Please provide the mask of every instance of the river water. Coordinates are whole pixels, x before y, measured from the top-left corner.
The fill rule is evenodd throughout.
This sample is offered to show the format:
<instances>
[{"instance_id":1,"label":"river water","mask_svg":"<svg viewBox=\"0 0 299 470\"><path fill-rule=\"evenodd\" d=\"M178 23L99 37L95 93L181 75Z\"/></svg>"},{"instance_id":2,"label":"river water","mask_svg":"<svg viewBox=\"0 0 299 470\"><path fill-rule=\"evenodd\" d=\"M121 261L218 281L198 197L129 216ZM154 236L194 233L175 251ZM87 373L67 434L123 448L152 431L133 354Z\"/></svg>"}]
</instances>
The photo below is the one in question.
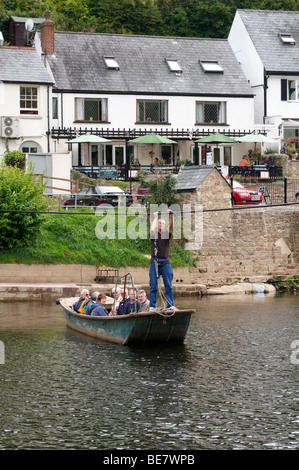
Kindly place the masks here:
<instances>
[{"instance_id":1,"label":"river water","mask_svg":"<svg viewBox=\"0 0 299 470\"><path fill-rule=\"evenodd\" d=\"M160 450L299 449L299 367L291 345L295 340L299 341L299 295L273 296L256 294L179 299L178 306L196 308L184 344L133 348L100 342L78 334L65 327L62 309L53 302L0 303L0 338L3 351L0 369L1 402L0 407L0 449L97 449Z\"/></svg>"}]
</instances>

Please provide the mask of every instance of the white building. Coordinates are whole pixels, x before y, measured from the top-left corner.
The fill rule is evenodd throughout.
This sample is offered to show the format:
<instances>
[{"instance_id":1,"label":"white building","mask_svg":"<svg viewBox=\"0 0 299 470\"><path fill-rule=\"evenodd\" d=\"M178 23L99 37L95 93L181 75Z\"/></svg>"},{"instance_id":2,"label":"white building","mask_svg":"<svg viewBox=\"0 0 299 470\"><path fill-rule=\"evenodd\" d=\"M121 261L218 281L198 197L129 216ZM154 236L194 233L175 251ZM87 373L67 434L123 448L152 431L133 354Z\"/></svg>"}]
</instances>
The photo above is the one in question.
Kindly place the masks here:
<instances>
[{"instance_id":1,"label":"white building","mask_svg":"<svg viewBox=\"0 0 299 470\"><path fill-rule=\"evenodd\" d=\"M269 136L284 138L285 142L290 138L299 137L299 33L298 25L299 21L299 12L289 11L237 10L230 32L228 40L241 67L255 95L255 124L267 124L270 131Z\"/></svg>"},{"instance_id":2,"label":"white building","mask_svg":"<svg viewBox=\"0 0 299 470\"><path fill-rule=\"evenodd\" d=\"M48 117L49 102L53 80L51 76L47 71L35 50L31 47L12 47L0 46L0 118L1 122L0 155L3 155L7 147L11 150L20 150L34 153L50 151L50 137L49 133L50 125Z\"/></svg>"},{"instance_id":3,"label":"white building","mask_svg":"<svg viewBox=\"0 0 299 470\"><path fill-rule=\"evenodd\" d=\"M40 25L42 30L35 35L34 47L10 47L0 46L0 114L1 118L0 157L4 153L8 141L10 150L20 149L26 152L60 154L68 151L68 141L80 134L91 133L108 138L110 143L103 145L92 145L90 152L85 144L72 145L73 166L121 165L137 159L141 164L150 165L156 157L164 159L166 163L175 164L179 158L185 159L190 157L195 163L203 164L207 163L206 153L211 152L213 163L237 165L243 152L242 144L230 144L208 147L195 144L195 140L216 131L234 138L258 130L265 130L267 126L253 109L262 101L260 88L249 83L239 63L239 58L235 47L236 58L228 40L59 32L54 32L54 25L47 11L45 22ZM164 135L177 142L176 144L155 146L151 155L148 146L132 145L129 141L143 133L151 131ZM13 136L5 136L5 116L12 117L15 128ZM259 60L256 54L253 60ZM256 85L260 77L255 79Z\"/></svg>"},{"instance_id":4,"label":"white building","mask_svg":"<svg viewBox=\"0 0 299 470\"><path fill-rule=\"evenodd\" d=\"M48 16L45 22L46 26L36 38L35 43L55 81L52 91L53 113L51 117L51 150L61 151L66 149L66 141L86 132L94 133L112 140L108 145L93 145L90 153L83 144L73 146L73 166L111 164L120 165L137 158L141 164L150 164L153 160L148 148L129 144L129 140L151 130L175 140L178 144L155 146L154 157L163 158L168 164L175 164L178 158L190 158L197 163L205 164L207 148L195 145L194 140L217 131L235 137L254 130L254 93L247 81L235 57L227 40L82 33L55 32L53 23ZM241 153L232 145L212 147L214 161L223 164L237 164Z\"/></svg>"}]
</instances>

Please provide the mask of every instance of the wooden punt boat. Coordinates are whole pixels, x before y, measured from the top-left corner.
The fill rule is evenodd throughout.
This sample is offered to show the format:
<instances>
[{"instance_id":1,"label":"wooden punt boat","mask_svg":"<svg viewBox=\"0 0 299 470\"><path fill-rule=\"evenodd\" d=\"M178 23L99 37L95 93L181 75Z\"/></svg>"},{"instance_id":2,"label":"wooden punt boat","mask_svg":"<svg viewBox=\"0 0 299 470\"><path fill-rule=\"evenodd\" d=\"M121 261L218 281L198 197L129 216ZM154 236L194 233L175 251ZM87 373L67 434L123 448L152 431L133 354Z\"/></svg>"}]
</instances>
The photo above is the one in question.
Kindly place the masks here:
<instances>
[{"instance_id":1,"label":"wooden punt boat","mask_svg":"<svg viewBox=\"0 0 299 470\"><path fill-rule=\"evenodd\" d=\"M177 342L183 342L187 333L191 316L195 311L191 309L174 311L166 310L157 310L149 312L142 312L116 316L99 317L79 314L72 310L72 305L77 298L65 298L58 301L63 309L67 326L75 330L93 337L99 338L108 341L125 345L146 344L162 342L166 343Z\"/></svg>"}]
</instances>

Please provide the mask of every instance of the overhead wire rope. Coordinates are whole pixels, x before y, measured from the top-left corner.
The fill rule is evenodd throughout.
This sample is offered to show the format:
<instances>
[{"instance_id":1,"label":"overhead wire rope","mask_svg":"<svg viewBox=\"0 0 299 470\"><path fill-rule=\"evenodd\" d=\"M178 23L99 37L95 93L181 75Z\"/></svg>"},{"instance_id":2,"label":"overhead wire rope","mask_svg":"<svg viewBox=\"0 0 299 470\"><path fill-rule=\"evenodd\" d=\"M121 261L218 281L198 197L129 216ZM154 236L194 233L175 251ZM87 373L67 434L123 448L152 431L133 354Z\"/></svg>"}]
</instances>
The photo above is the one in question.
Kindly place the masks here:
<instances>
[{"instance_id":1,"label":"overhead wire rope","mask_svg":"<svg viewBox=\"0 0 299 470\"><path fill-rule=\"evenodd\" d=\"M293 202L289 203L285 203L267 205L245 206L237 206L226 208L205 209L197 210L191 210L173 211L173 214L180 214L205 213L214 212L231 211L259 209L268 209L276 207L284 207L288 206L299 205L299 202ZM8 209L4 209L0 208L0 213L33 213L42 214L65 215L92 215L97 216L96 211L90 212L75 212L56 210L58 211L40 211L28 209L29 210ZM135 213L129 214L127 213L115 212L113 205L110 209L102 209L103 211L108 213L104 215L118 215L135 216ZM158 212L161 214L168 214L168 212ZM109 213L113 208L114 213ZM136 208L135 212L138 212L139 208ZM98 208L101 208L101 206L94 206ZM145 215L149 212L144 213Z\"/></svg>"}]
</instances>

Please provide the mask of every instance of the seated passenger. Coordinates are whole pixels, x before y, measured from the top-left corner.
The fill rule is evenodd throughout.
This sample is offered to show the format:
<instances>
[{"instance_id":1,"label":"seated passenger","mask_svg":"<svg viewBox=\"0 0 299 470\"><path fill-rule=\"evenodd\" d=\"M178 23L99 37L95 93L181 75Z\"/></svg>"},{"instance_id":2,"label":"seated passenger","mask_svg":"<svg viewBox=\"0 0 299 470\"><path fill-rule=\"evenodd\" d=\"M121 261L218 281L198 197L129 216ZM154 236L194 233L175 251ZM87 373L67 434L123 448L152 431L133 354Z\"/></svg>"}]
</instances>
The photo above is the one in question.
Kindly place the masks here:
<instances>
[{"instance_id":1,"label":"seated passenger","mask_svg":"<svg viewBox=\"0 0 299 470\"><path fill-rule=\"evenodd\" d=\"M239 166L246 166L250 165L250 161L248 156L247 155L243 155L243 156L240 162L239 161Z\"/></svg>"},{"instance_id":2,"label":"seated passenger","mask_svg":"<svg viewBox=\"0 0 299 470\"><path fill-rule=\"evenodd\" d=\"M89 302L86 308L85 313L87 315L91 315L91 312L97 305L99 293L99 292L94 291L96 292L91 293L90 298L91 298L91 302Z\"/></svg>"},{"instance_id":3,"label":"seated passenger","mask_svg":"<svg viewBox=\"0 0 299 470\"><path fill-rule=\"evenodd\" d=\"M135 300L135 293L133 289L131 289L129 293L129 302L125 304L124 309L124 314L128 314L138 312L140 308L140 302L137 300Z\"/></svg>"},{"instance_id":4,"label":"seated passenger","mask_svg":"<svg viewBox=\"0 0 299 470\"><path fill-rule=\"evenodd\" d=\"M73 303L72 309L78 313L84 314L88 303L90 302L89 290L87 289L83 289L81 292L81 294L79 300Z\"/></svg>"},{"instance_id":5,"label":"seated passenger","mask_svg":"<svg viewBox=\"0 0 299 470\"><path fill-rule=\"evenodd\" d=\"M149 311L149 309L150 303L148 298L147 300L146 292L142 289L137 292L137 296L138 300L140 303L140 307L139 311L142 312Z\"/></svg>"},{"instance_id":6,"label":"seated passenger","mask_svg":"<svg viewBox=\"0 0 299 470\"><path fill-rule=\"evenodd\" d=\"M122 289L121 291L121 295L122 299L119 303L119 305L117 309L117 315L122 315L124 312L124 307L128 302L129 304L130 300L128 297L128 289Z\"/></svg>"},{"instance_id":7,"label":"seated passenger","mask_svg":"<svg viewBox=\"0 0 299 470\"><path fill-rule=\"evenodd\" d=\"M114 287L111 292L112 292L113 297L115 297L114 307L113 305L112 310L114 309L113 313L116 314L117 314L117 312L119 304L122 300L121 292L121 288L119 287L116 288L116 292Z\"/></svg>"},{"instance_id":8,"label":"seated passenger","mask_svg":"<svg viewBox=\"0 0 299 470\"><path fill-rule=\"evenodd\" d=\"M106 295L104 294L99 294L95 308L91 311L91 316L108 316L108 312L105 307L104 305L106 304Z\"/></svg>"}]
</instances>

